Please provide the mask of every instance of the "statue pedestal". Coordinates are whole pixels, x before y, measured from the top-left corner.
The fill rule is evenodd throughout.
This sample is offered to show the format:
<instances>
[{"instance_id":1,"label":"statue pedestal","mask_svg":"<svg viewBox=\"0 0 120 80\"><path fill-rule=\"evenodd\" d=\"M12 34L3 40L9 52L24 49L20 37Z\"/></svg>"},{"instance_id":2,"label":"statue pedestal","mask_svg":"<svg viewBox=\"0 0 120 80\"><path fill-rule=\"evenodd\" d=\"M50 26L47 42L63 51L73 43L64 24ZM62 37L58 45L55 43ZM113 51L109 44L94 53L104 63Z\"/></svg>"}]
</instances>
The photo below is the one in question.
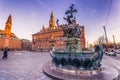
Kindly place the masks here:
<instances>
[{"instance_id":1,"label":"statue pedestal","mask_svg":"<svg viewBox=\"0 0 120 80\"><path fill-rule=\"evenodd\" d=\"M68 52L75 52L73 53L78 52L82 51L81 50L80 45L80 39L76 37L71 37L73 38L67 38L66 42L65 40L66 46L66 50L68 50Z\"/></svg>"},{"instance_id":2,"label":"statue pedestal","mask_svg":"<svg viewBox=\"0 0 120 80\"><path fill-rule=\"evenodd\" d=\"M56 68L52 66L51 62L47 62L49 63L44 64L42 67L43 72L49 76L56 79L61 80L89 80L87 79L92 80L112 80L117 78L118 77L118 73L117 70L110 66L105 66L104 65L103 70L96 74L96 71L93 70L92 73L94 74L87 74L91 71L88 70L87 72L87 70L82 72L84 72L84 76L83 73L79 73L83 71L82 70L80 71L76 71L77 73L71 71L67 71L67 73L64 69L59 71L60 70L54 69Z\"/></svg>"}]
</instances>

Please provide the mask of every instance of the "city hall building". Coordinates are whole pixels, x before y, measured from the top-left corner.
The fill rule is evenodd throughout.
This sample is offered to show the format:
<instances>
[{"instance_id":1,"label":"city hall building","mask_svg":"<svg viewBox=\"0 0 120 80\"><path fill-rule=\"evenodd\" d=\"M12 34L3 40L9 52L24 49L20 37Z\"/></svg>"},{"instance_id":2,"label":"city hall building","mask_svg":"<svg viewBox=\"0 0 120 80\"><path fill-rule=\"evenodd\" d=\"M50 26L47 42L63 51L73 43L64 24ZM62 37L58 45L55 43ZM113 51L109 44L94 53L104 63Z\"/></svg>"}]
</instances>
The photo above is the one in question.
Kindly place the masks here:
<instances>
[{"instance_id":1,"label":"city hall building","mask_svg":"<svg viewBox=\"0 0 120 80\"><path fill-rule=\"evenodd\" d=\"M4 30L0 30L0 50L2 50L6 47L11 50L21 49L21 41L15 34L11 32L12 24L12 17L10 14L5 25L5 29Z\"/></svg>"},{"instance_id":2,"label":"city hall building","mask_svg":"<svg viewBox=\"0 0 120 80\"><path fill-rule=\"evenodd\" d=\"M41 30L38 32L34 34L32 34L32 49L34 50L49 51L50 50L50 46L53 45L54 45L54 47L58 50L64 50L65 48L65 38L63 37L63 33L62 26L64 25L60 25L56 26L55 24L54 15L52 11L50 18L49 25L49 27L48 28L43 25ZM85 39L84 26L81 26L81 30L80 43L81 48L85 48ZM76 24L76 20L75 23L73 24Z\"/></svg>"}]
</instances>

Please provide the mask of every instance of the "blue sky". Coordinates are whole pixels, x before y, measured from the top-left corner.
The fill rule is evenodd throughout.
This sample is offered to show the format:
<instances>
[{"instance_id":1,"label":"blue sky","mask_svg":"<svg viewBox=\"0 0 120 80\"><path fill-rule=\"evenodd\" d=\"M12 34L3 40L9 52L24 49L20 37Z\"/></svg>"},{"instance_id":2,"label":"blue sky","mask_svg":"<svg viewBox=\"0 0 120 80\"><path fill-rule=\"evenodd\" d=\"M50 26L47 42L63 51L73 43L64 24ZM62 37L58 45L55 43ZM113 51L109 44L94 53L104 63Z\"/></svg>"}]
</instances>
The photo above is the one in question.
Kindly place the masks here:
<instances>
[{"instance_id":1,"label":"blue sky","mask_svg":"<svg viewBox=\"0 0 120 80\"><path fill-rule=\"evenodd\" d=\"M108 11L110 4L110 0L0 0L0 29L4 29L6 20L9 15L10 14L11 14L13 19L12 32L13 32L20 38L25 38L31 40L32 40L32 38L31 34L38 32L41 28L43 24L48 28L51 11L53 11L55 16L55 21L58 17L60 25L61 24L65 24L67 22L63 20L63 18L65 15L65 10L69 8L69 7L72 3L75 4L75 7L78 11L78 13L75 13L75 14L77 21L78 24L86 26L85 27L85 29L86 41L90 41L88 42L91 43L97 39L98 37L103 35L104 34L103 30L103 26L106 24L107 14L108 16ZM110 14L107 26L108 39L112 41L112 35L114 34L117 41L117 42L119 41L120 43L120 36L119 38L120 32L120 8L119 10L120 4L120 0L112 0L112 2Z\"/></svg>"}]
</instances>

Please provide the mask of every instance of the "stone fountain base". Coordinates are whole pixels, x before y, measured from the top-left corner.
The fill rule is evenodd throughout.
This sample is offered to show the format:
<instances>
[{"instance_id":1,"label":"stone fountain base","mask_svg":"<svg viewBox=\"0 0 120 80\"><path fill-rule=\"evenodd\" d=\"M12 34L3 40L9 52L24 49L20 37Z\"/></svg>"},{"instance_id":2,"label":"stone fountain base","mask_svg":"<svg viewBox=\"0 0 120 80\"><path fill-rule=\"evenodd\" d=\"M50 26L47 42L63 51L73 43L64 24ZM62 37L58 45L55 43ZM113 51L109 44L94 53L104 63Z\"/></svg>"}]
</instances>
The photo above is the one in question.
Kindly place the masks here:
<instances>
[{"instance_id":1,"label":"stone fountain base","mask_svg":"<svg viewBox=\"0 0 120 80\"><path fill-rule=\"evenodd\" d=\"M118 73L116 69L115 69L110 66L105 66L102 68L102 72L101 69L97 70L81 70L73 71L75 70L71 71L73 70L68 70L60 68L53 67L52 63L50 62L47 63L42 66L42 68L43 72L49 76L58 80L113 80L114 78L114 80L118 77Z\"/></svg>"}]
</instances>

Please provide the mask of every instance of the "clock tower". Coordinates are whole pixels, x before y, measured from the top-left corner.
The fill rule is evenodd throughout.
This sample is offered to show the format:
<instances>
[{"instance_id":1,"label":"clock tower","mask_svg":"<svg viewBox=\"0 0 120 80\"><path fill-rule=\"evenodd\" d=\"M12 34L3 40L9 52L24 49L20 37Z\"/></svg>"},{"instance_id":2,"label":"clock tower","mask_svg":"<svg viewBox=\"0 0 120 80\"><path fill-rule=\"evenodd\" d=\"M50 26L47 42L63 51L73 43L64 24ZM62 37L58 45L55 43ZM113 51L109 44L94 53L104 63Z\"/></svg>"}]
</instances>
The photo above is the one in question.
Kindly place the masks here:
<instances>
[{"instance_id":1,"label":"clock tower","mask_svg":"<svg viewBox=\"0 0 120 80\"><path fill-rule=\"evenodd\" d=\"M6 34L10 35L12 26L12 18L11 14L10 14L7 20L5 27L5 34Z\"/></svg>"},{"instance_id":2,"label":"clock tower","mask_svg":"<svg viewBox=\"0 0 120 80\"><path fill-rule=\"evenodd\" d=\"M5 27L5 35L6 33L5 42L5 46L3 47L8 47L9 49L9 41L11 33L12 23L12 19L11 14L10 14L7 20Z\"/></svg>"},{"instance_id":3,"label":"clock tower","mask_svg":"<svg viewBox=\"0 0 120 80\"><path fill-rule=\"evenodd\" d=\"M55 23L53 11L52 12L50 17L49 26L51 29L55 29Z\"/></svg>"}]
</instances>

